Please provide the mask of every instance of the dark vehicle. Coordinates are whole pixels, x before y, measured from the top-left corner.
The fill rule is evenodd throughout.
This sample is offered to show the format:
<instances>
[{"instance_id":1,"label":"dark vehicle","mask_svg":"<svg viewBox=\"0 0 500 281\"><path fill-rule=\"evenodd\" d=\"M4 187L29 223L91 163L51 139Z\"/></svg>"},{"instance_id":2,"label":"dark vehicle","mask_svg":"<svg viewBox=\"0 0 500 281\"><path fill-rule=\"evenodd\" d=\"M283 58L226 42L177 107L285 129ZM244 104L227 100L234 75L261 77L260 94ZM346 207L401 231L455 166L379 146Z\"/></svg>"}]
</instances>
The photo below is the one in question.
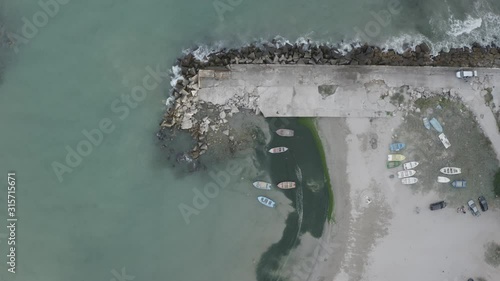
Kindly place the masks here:
<instances>
[{"instance_id":1,"label":"dark vehicle","mask_svg":"<svg viewBox=\"0 0 500 281\"><path fill-rule=\"evenodd\" d=\"M484 197L485 196L480 196L478 199L478 201L482 211L484 212L488 210L488 206L487 202Z\"/></svg>"},{"instance_id":2,"label":"dark vehicle","mask_svg":"<svg viewBox=\"0 0 500 281\"><path fill-rule=\"evenodd\" d=\"M437 202L430 204L430 210L438 210L446 207L447 205L447 203L443 201L438 201L440 202Z\"/></svg>"}]
</instances>

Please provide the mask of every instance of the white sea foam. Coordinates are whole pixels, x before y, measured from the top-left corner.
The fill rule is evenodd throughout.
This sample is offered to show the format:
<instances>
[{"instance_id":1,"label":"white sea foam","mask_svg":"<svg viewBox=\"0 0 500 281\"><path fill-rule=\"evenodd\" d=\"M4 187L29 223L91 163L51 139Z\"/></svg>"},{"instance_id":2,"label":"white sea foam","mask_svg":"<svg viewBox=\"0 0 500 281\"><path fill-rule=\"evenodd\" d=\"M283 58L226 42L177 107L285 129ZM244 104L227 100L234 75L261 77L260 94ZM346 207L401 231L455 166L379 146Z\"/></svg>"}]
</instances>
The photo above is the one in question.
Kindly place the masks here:
<instances>
[{"instance_id":1,"label":"white sea foam","mask_svg":"<svg viewBox=\"0 0 500 281\"><path fill-rule=\"evenodd\" d=\"M170 85L173 87L175 87L178 81L183 79L182 73L181 70L182 70L180 66L176 65L174 65L171 70L172 80L171 78Z\"/></svg>"},{"instance_id":2,"label":"white sea foam","mask_svg":"<svg viewBox=\"0 0 500 281\"><path fill-rule=\"evenodd\" d=\"M446 31L446 35L447 34L451 36L458 36L464 34L468 34L472 32L474 30L481 27L482 23L482 19L480 18L474 18L469 15L467 15L466 19L462 21L463 20L454 19L453 16L449 18L448 22L449 24L449 30Z\"/></svg>"}]
</instances>

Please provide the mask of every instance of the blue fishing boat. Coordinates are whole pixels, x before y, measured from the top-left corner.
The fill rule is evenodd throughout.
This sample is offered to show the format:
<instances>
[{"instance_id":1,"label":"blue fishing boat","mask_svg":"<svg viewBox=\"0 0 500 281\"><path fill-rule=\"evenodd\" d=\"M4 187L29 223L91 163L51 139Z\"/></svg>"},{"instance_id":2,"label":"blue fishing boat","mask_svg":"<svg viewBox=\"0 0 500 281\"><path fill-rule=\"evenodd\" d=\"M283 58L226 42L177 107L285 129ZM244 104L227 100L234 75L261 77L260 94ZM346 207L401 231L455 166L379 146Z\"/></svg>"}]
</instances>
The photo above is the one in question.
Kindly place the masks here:
<instances>
[{"instance_id":1,"label":"blue fishing boat","mask_svg":"<svg viewBox=\"0 0 500 281\"><path fill-rule=\"evenodd\" d=\"M275 207L276 203L271 199L267 197L263 196L258 196L257 198L260 203L268 207L273 208Z\"/></svg>"},{"instance_id":2,"label":"blue fishing boat","mask_svg":"<svg viewBox=\"0 0 500 281\"><path fill-rule=\"evenodd\" d=\"M436 118L432 118L430 121L430 123L434 129L440 133L444 132L443 131L443 129L441 125L437 119Z\"/></svg>"},{"instance_id":3,"label":"blue fishing boat","mask_svg":"<svg viewBox=\"0 0 500 281\"><path fill-rule=\"evenodd\" d=\"M426 129L430 130L431 129L431 125L427 117L424 117L423 120L424 125Z\"/></svg>"},{"instance_id":4,"label":"blue fishing boat","mask_svg":"<svg viewBox=\"0 0 500 281\"><path fill-rule=\"evenodd\" d=\"M452 182L452 186L456 188L465 188L466 186L466 181L464 180L456 180Z\"/></svg>"},{"instance_id":5,"label":"blue fishing boat","mask_svg":"<svg viewBox=\"0 0 500 281\"><path fill-rule=\"evenodd\" d=\"M392 152L396 152L401 150L405 148L405 144L403 143L393 143L391 144L390 145L390 151Z\"/></svg>"}]
</instances>

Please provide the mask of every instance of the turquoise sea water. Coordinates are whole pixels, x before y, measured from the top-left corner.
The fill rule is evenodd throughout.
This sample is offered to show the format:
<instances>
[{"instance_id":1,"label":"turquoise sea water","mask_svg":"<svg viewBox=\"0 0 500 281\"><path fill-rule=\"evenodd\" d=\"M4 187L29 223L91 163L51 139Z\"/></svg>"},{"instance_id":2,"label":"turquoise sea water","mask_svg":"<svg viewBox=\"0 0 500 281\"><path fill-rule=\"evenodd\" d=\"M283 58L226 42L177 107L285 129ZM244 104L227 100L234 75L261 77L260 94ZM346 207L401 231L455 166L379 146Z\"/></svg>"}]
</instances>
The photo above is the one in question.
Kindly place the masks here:
<instances>
[{"instance_id":1,"label":"turquoise sea water","mask_svg":"<svg viewBox=\"0 0 500 281\"><path fill-rule=\"evenodd\" d=\"M16 274L7 273L7 229L0 230L0 276L2 280L188 280L274 280L286 266L286 253L298 242L296 233L307 232L320 236L327 209L321 164L314 143L305 129L293 124L303 138L287 142L295 151L280 158L270 158L258 147L254 153L240 155L232 162L219 163L203 172L187 175L176 173L165 158L155 136L170 86L169 69L183 50L201 44L209 47L198 49L198 55L208 48L236 45L277 36L294 41L306 37L321 42L347 45L357 37L368 36L369 42L397 48L414 41L426 40L436 48L480 41L495 41L499 21L499 3L491 1L404 1L394 7L387 1L250 1L246 0L194 1L133 1L121 0L91 1L60 0L44 9L37 1L1 1L1 15L5 34L17 42L13 49L2 49L3 66L0 90L0 178L5 184L7 171L16 171L17 185ZM278 181L290 178L299 179L303 193L272 191L267 194L279 203L275 210L263 208L255 199L260 193L249 185L257 175ZM219 192L203 201L198 194L211 182L220 186ZM7 224L6 191L0 194L0 222ZM179 210L182 204L197 209L187 222ZM134 92L145 80L150 86L145 93ZM392 6L389 16L380 22L376 15L386 15ZM72 151L86 155L77 158ZM279 144L274 137L269 145Z\"/></svg>"}]
</instances>

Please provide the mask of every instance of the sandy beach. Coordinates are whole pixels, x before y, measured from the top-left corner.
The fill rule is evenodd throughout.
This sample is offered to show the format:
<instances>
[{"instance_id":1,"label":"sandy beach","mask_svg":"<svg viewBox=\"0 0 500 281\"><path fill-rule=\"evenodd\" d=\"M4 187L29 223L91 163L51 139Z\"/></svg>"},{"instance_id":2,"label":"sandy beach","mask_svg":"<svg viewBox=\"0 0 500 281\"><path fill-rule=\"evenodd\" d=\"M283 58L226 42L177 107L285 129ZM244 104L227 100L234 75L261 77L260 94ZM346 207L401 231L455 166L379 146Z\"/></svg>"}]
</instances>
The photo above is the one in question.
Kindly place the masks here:
<instances>
[{"instance_id":1,"label":"sandy beach","mask_svg":"<svg viewBox=\"0 0 500 281\"><path fill-rule=\"evenodd\" d=\"M439 211L430 211L428 204L445 199L442 193L427 189L415 189L404 185L396 178L389 177L402 168L390 170L385 167L389 145L396 129L403 123L402 112L393 118L380 118L376 119L360 118L319 118L317 124L325 150L335 198L335 223L331 223L325 234L333 254L317 263L315 276L306 280L332 280L336 281L365 280L464 280L481 277L485 280L499 280L500 269L485 262L485 251L490 242L500 243L500 212L497 200L489 200L490 209L477 217L472 216L469 210L466 214L457 213L455 203ZM477 196L471 198L477 202Z\"/></svg>"}]
</instances>

